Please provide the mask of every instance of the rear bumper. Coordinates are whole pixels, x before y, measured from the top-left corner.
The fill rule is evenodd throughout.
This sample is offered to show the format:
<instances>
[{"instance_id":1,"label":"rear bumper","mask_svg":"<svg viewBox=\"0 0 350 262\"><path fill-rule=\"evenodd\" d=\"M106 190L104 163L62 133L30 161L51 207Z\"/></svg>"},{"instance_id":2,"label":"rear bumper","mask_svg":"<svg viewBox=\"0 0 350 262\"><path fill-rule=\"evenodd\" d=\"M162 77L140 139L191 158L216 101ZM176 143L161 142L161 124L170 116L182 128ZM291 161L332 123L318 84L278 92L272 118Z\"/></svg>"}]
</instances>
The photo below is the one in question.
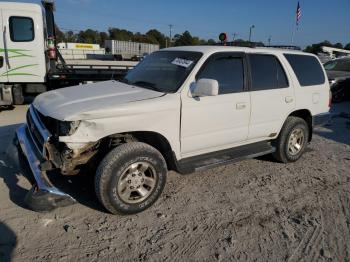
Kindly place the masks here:
<instances>
[{"instance_id":1,"label":"rear bumper","mask_svg":"<svg viewBox=\"0 0 350 262\"><path fill-rule=\"evenodd\" d=\"M327 112L327 113L318 114L313 116L313 127L322 126L329 122L331 118L331 113Z\"/></svg>"},{"instance_id":2,"label":"rear bumper","mask_svg":"<svg viewBox=\"0 0 350 262\"><path fill-rule=\"evenodd\" d=\"M36 184L29 192L26 198L26 202L33 210L40 211L47 211L55 209L56 207L65 206L75 203L75 200L69 195L61 191L52 185L46 174L46 172L41 170L40 165L43 161L43 160L38 151L31 138L30 134L28 134L27 125L23 123L16 131L17 138L21 149L27 160L36 182Z\"/></svg>"}]
</instances>

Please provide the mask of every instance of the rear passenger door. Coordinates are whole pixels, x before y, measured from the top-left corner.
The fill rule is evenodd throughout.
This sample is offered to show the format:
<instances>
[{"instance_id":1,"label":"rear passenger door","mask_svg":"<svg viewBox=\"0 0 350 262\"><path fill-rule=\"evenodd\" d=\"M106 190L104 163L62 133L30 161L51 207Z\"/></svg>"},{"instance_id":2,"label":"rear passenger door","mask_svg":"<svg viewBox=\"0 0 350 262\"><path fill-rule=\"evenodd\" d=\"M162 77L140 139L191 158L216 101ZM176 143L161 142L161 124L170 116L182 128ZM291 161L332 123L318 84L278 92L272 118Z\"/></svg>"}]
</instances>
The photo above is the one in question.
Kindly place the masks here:
<instances>
[{"instance_id":1,"label":"rear passenger door","mask_svg":"<svg viewBox=\"0 0 350 262\"><path fill-rule=\"evenodd\" d=\"M267 54L249 54L250 76L251 81L250 85L251 93L251 116L250 120L248 140L262 140L271 138L276 136L284 121L289 114L295 107L294 90L287 74L278 56Z\"/></svg>"},{"instance_id":2,"label":"rear passenger door","mask_svg":"<svg viewBox=\"0 0 350 262\"><path fill-rule=\"evenodd\" d=\"M328 111L329 101L329 88L328 83L325 72L319 61L315 56L303 54L286 54L284 55L292 68L291 72L292 71L295 75L295 91L297 100L296 101L296 106L299 108L303 108L310 109L312 115L323 113Z\"/></svg>"}]
</instances>

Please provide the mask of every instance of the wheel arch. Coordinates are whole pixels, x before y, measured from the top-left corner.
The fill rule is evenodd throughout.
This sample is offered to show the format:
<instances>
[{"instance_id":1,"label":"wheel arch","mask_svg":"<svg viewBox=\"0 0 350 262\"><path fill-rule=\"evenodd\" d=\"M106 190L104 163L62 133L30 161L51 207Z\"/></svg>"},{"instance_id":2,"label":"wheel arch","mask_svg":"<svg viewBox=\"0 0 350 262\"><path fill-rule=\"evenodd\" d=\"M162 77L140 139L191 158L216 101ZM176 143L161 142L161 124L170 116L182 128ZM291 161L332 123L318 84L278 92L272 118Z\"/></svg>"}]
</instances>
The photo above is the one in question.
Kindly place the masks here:
<instances>
[{"instance_id":1,"label":"wheel arch","mask_svg":"<svg viewBox=\"0 0 350 262\"><path fill-rule=\"evenodd\" d=\"M159 151L163 156L167 164L168 170L177 170L177 162L175 154L172 148L170 143L166 137L159 133L152 131L134 131L128 132L120 133L108 136L107 139L111 141L115 138L123 137L127 139L121 143L126 143L136 141L145 143L153 147Z\"/></svg>"},{"instance_id":2,"label":"wheel arch","mask_svg":"<svg viewBox=\"0 0 350 262\"><path fill-rule=\"evenodd\" d=\"M302 119L307 123L309 131L309 143L312 139L313 131L313 123L312 116L311 112L307 109L301 109L294 111L288 115L288 117L291 116L298 117Z\"/></svg>"}]
</instances>

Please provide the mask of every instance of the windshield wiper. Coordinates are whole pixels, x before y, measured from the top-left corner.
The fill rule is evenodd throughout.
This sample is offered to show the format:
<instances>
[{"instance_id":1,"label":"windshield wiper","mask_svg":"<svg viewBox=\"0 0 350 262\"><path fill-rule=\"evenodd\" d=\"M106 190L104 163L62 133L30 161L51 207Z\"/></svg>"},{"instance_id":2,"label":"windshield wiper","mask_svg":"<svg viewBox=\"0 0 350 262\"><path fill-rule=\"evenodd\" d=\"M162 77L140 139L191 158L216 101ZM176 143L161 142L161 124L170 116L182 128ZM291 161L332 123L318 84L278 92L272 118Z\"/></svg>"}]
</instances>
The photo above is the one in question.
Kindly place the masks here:
<instances>
[{"instance_id":1,"label":"windshield wiper","mask_svg":"<svg viewBox=\"0 0 350 262\"><path fill-rule=\"evenodd\" d=\"M119 81L126 84L129 84L129 80L125 78L124 78Z\"/></svg>"},{"instance_id":2,"label":"windshield wiper","mask_svg":"<svg viewBox=\"0 0 350 262\"><path fill-rule=\"evenodd\" d=\"M144 88L149 89L156 91L161 92L155 85L156 84L146 81L135 81L137 82L129 83L129 84Z\"/></svg>"}]
</instances>

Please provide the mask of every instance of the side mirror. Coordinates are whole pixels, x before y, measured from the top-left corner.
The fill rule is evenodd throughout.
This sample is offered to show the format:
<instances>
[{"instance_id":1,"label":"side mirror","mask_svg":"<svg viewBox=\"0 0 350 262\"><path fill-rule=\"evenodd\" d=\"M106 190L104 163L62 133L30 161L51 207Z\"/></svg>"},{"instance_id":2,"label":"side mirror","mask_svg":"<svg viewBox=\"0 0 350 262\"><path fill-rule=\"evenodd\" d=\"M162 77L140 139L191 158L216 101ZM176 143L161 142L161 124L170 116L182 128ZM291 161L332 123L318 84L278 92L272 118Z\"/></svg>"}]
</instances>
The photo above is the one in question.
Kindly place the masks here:
<instances>
[{"instance_id":1,"label":"side mirror","mask_svg":"<svg viewBox=\"0 0 350 262\"><path fill-rule=\"evenodd\" d=\"M204 79L199 79L194 85L193 92L192 90L192 95L195 97L216 96L217 96L219 92L219 85L217 80L212 79L208 79L202 78Z\"/></svg>"}]
</instances>

